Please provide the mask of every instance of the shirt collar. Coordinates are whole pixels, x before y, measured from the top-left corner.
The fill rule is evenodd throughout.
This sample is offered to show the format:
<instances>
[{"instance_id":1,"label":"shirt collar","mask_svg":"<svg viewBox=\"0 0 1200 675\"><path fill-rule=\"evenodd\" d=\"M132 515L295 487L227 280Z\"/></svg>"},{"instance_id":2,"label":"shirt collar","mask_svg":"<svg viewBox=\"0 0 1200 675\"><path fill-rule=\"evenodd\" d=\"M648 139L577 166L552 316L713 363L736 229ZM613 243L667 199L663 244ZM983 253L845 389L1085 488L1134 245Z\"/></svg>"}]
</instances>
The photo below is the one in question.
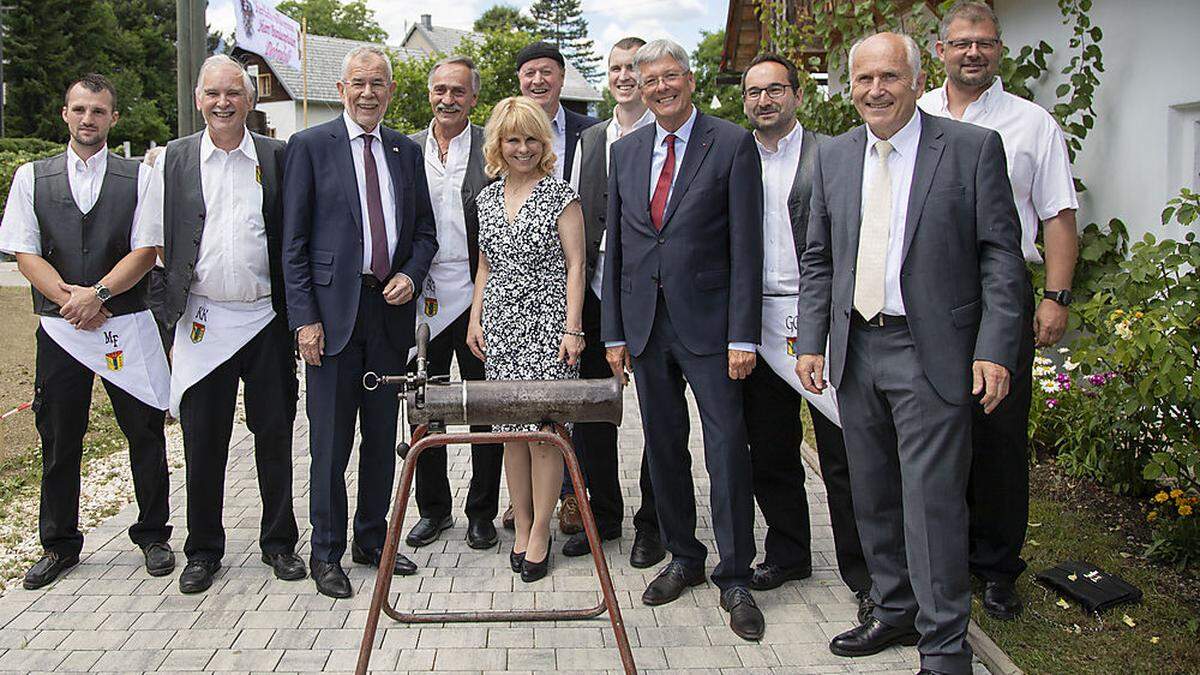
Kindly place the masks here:
<instances>
[{"instance_id":1,"label":"shirt collar","mask_svg":"<svg viewBox=\"0 0 1200 675\"><path fill-rule=\"evenodd\" d=\"M772 151L765 147L759 139L758 132L754 132L755 140L761 154L769 156L784 153L790 148L792 144L800 141L803 133L803 128L801 123L798 121L790 132L778 141L776 150Z\"/></svg>"},{"instance_id":2,"label":"shirt collar","mask_svg":"<svg viewBox=\"0 0 1200 675\"><path fill-rule=\"evenodd\" d=\"M558 135L564 135L566 125L564 108L560 101L556 112L552 119L553 124L551 129L555 129Z\"/></svg>"},{"instance_id":3,"label":"shirt collar","mask_svg":"<svg viewBox=\"0 0 1200 675\"><path fill-rule=\"evenodd\" d=\"M667 132L656 120L655 127L656 129L655 148L662 144L668 134L674 134L677 140L686 145L691 133L698 115L698 111L693 105L691 113L688 119L680 128L673 132Z\"/></svg>"},{"instance_id":4,"label":"shirt collar","mask_svg":"<svg viewBox=\"0 0 1200 675\"><path fill-rule=\"evenodd\" d=\"M643 127L655 120L653 113L647 108L641 118L636 121L627 129L623 128L619 123L615 106L611 117L610 128L615 138L619 138L624 135Z\"/></svg>"},{"instance_id":5,"label":"shirt collar","mask_svg":"<svg viewBox=\"0 0 1200 675\"><path fill-rule=\"evenodd\" d=\"M1005 91L1000 77L996 76L991 86L981 94L979 98L969 104L964 112L964 120L966 116L965 112L977 108L985 112L989 112L996 103L1002 98L1001 94ZM950 116L947 87L945 84L934 90L940 113L944 116Z\"/></svg>"},{"instance_id":6,"label":"shirt collar","mask_svg":"<svg viewBox=\"0 0 1200 675\"><path fill-rule=\"evenodd\" d=\"M242 138L238 146L232 151L227 154L231 155L236 152L240 152L244 156L257 162L257 157L254 145L250 133L248 129L244 129ZM218 149L213 142L207 128L206 127L201 136L200 155L200 159L202 163L207 161Z\"/></svg>"},{"instance_id":7,"label":"shirt collar","mask_svg":"<svg viewBox=\"0 0 1200 675\"><path fill-rule=\"evenodd\" d=\"M913 113L912 117L901 130L888 139L892 145L893 151L901 156L907 157L911 153L914 157L919 142L922 123L920 109L916 108ZM869 153L879 139L871 130L868 125L864 125L867 137L867 152Z\"/></svg>"},{"instance_id":8,"label":"shirt collar","mask_svg":"<svg viewBox=\"0 0 1200 675\"><path fill-rule=\"evenodd\" d=\"M370 133L363 130L361 126L351 118L347 112L343 110L343 120L346 126L349 139L353 140L364 135L370 135L382 144L382 139L380 130L382 125L377 123L375 127Z\"/></svg>"},{"instance_id":9,"label":"shirt collar","mask_svg":"<svg viewBox=\"0 0 1200 675\"><path fill-rule=\"evenodd\" d=\"M427 157L431 153L439 153L440 151L434 131L436 120L431 120L428 130L425 148ZM463 144L469 144L471 128L471 124L469 121L462 131L450 141L450 148L452 149Z\"/></svg>"},{"instance_id":10,"label":"shirt collar","mask_svg":"<svg viewBox=\"0 0 1200 675\"><path fill-rule=\"evenodd\" d=\"M108 150L106 145L102 147L99 151L86 160L80 158L69 142L67 145L67 161L70 168L73 172L82 173L94 171L102 172L106 170Z\"/></svg>"}]
</instances>

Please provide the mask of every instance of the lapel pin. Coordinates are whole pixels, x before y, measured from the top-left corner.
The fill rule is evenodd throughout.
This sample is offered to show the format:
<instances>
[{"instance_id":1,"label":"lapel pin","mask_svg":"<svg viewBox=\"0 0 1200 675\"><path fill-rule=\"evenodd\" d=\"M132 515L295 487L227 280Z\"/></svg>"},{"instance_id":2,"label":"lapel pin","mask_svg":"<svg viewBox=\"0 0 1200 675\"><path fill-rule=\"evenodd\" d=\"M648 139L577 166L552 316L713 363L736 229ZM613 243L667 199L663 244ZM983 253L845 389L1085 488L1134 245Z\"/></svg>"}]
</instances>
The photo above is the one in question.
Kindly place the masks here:
<instances>
[{"instance_id":1,"label":"lapel pin","mask_svg":"<svg viewBox=\"0 0 1200 675\"><path fill-rule=\"evenodd\" d=\"M398 153L399 153L399 149L397 146L393 146L392 149L393 152Z\"/></svg>"}]
</instances>

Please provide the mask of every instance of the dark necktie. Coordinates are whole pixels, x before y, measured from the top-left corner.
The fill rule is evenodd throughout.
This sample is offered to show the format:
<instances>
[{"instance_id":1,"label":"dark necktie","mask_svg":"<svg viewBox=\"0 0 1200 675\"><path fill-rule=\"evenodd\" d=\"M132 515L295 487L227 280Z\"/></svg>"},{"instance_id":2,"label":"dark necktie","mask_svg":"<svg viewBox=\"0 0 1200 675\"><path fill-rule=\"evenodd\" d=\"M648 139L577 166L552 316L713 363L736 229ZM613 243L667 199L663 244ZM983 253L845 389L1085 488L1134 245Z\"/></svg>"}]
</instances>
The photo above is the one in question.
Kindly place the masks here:
<instances>
[{"instance_id":1,"label":"dark necktie","mask_svg":"<svg viewBox=\"0 0 1200 675\"><path fill-rule=\"evenodd\" d=\"M676 135L668 134L663 141L667 147L667 154L655 187L651 202L651 219L656 231L661 230L663 223L663 218L670 190L675 161L675 145Z\"/></svg>"},{"instance_id":2,"label":"dark necktie","mask_svg":"<svg viewBox=\"0 0 1200 675\"><path fill-rule=\"evenodd\" d=\"M371 271L380 282L386 281L391 266L388 254L388 246L385 221L381 197L379 178L376 164L372 149L373 136L366 134L361 136L364 142L364 152L363 156L366 184L368 215L372 246Z\"/></svg>"}]
</instances>

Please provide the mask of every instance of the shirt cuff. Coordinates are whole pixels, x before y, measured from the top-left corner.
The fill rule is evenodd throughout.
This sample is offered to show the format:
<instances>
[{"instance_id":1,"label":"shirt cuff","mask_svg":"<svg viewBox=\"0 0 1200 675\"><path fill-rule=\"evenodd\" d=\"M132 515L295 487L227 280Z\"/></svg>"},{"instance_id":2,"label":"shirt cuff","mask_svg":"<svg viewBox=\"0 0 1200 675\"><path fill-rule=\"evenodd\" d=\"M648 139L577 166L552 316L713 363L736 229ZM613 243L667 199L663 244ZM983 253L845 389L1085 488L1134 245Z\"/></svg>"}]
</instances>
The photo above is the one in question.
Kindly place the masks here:
<instances>
[{"instance_id":1,"label":"shirt cuff","mask_svg":"<svg viewBox=\"0 0 1200 675\"><path fill-rule=\"evenodd\" d=\"M729 350L733 350L747 352L756 352L756 344L745 342L731 342L728 346Z\"/></svg>"},{"instance_id":2,"label":"shirt cuff","mask_svg":"<svg viewBox=\"0 0 1200 675\"><path fill-rule=\"evenodd\" d=\"M607 341L604 343L606 348L618 347L622 347L626 345L626 341Z\"/></svg>"}]
</instances>

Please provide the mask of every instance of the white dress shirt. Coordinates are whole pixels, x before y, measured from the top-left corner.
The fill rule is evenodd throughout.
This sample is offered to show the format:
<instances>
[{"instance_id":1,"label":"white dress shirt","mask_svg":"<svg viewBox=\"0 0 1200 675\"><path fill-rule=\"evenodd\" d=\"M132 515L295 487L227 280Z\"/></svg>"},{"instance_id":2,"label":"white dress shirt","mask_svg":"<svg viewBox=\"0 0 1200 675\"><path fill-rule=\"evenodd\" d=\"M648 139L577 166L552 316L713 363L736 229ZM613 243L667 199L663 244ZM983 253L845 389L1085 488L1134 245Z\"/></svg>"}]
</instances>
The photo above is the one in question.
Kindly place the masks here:
<instances>
[{"instance_id":1,"label":"white dress shirt","mask_svg":"<svg viewBox=\"0 0 1200 675\"><path fill-rule=\"evenodd\" d=\"M1064 209L1078 209L1078 203L1064 134L1052 116L1040 106L1005 91L999 77L991 87L966 107L961 120L997 131L1003 140L1009 176L1022 229L1022 251L1026 261L1040 263L1042 259L1035 245L1040 222L1055 217ZM928 114L952 118L944 86L925 93L917 103Z\"/></svg>"},{"instance_id":2,"label":"white dress shirt","mask_svg":"<svg viewBox=\"0 0 1200 675\"><path fill-rule=\"evenodd\" d=\"M343 111L343 120L346 125L359 195L362 220L363 260L361 270L363 274L372 274L371 266L373 249L367 197L365 166L363 155L365 143L362 137L367 135L373 136L372 151L378 176L388 249L388 261L393 259L398 237L396 218L397 195L392 180L381 135L381 126L377 124L369 134L362 129L347 113Z\"/></svg>"},{"instance_id":3,"label":"white dress shirt","mask_svg":"<svg viewBox=\"0 0 1200 675\"><path fill-rule=\"evenodd\" d=\"M25 253L42 256L40 231L34 207L35 178L32 163L26 163L19 167L13 177L0 227L0 250L10 254ZM69 144L66 149L67 161L67 178L74 202L81 213L89 213L99 198L107 168L108 150L106 146L86 160L81 159ZM150 182L151 172L149 165L140 164L138 178L138 204L131 233L130 249L158 246L162 244L161 233L138 227L138 215L143 206L145 189Z\"/></svg>"},{"instance_id":4,"label":"white dress shirt","mask_svg":"<svg viewBox=\"0 0 1200 675\"><path fill-rule=\"evenodd\" d=\"M552 148L555 155L556 156L554 174L556 178L562 179L564 174L566 145L566 121L564 109L560 102L555 115L550 119L552 134Z\"/></svg>"},{"instance_id":5,"label":"white dress shirt","mask_svg":"<svg viewBox=\"0 0 1200 675\"><path fill-rule=\"evenodd\" d=\"M628 134L654 122L655 118L652 112L647 108L642 117L629 127L625 128L620 125L615 108L612 116L606 124L605 135L605 162L606 172L611 160L611 148L613 143ZM589 286L597 298L602 297L602 285L606 243L606 230L602 235L595 270ZM580 176L582 172L582 150L580 141L576 146L573 162L571 185L578 193L580 184Z\"/></svg>"},{"instance_id":6,"label":"white dress shirt","mask_svg":"<svg viewBox=\"0 0 1200 675\"><path fill-rule=\"evenodd\" d=\"M800 158L803 136L802 126L797 122L792 131L779 140L776 151L768 150L755 136L761 161L764 201L763 240L764 247L763 264L763 291L765 295L797 295L799 291L799 271L791 216L788 203Z\"/></svg>"},{"instance_id":7,"label":"white dress shirt","mask_svg":"<svg viewBox=\"0 0 1200 675\"><path fill-rule=\"evenodd\" d=\"M906 315L900 284L900 274L909 197L921 132L921 123L919 111L915 111L906 125L889 139L894 149L887 158L891 186L892 212L884 278L884 305L881 313L891 315ZM874 145L880 139L872 133L868 125L866 129L866 149L864 159L863 184L860 212L865 211L867 196L865 186L869 186L880 162Z\"/></svg>"},{"instance_id":8,"label":"white dress shirt","mask_svg":"<svg viewBox=\"0 0 1200 675\"><path fill-rule=\"evenodd\" d=\"M458 262L469 263L469 253L464 210L461 191L471 150L471 125L467 125L464 130L450 141L444 165L441 160L439 145L434 133L434 123L431 121L424 151L426 177L435 218L439 248L433 260L434 264Z\"/></svg>"}]
</instances>

